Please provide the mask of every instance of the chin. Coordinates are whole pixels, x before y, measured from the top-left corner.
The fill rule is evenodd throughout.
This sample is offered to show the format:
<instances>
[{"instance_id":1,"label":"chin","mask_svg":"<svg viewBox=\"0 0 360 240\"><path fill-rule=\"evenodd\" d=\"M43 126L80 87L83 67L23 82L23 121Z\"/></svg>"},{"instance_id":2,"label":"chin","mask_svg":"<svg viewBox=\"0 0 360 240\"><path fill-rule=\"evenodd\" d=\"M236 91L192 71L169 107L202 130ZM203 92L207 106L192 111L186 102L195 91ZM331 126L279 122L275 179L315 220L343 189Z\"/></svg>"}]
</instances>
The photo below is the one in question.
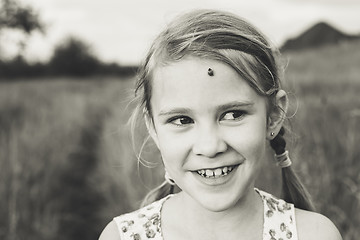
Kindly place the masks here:
<instances>
[{"instance_id":1,"label":"chin","mask_svg":"<svg viewBox=\"0 0 360 240\"><path fill-rule=\"evenodd\" d=\"M203 203L203 207L209 211L214 212L223 212L233 208L236 205L237 201L230 202L225 200L220 202L218 201L210 201Z\"/></svg>"},{"instance_id":2,"label":"chin","mask_svg":"<svg viewBox=\"0 0 360 240\"><path fill-rule=\"evenodd\" d=\"M232 194L216 193L208 194L204 194L201 196L196 196L198 202L203 208L208 210L212 212L221 212L226 211L235 207L239 202L242 197L241 194L235 194L233 191Z\"/></svg>"},{"instance_id":3,"label":"chin","mask_svg":"<svg viewBox=\"0 0 360 240\"><path fill-rule=\"evenodd\" d=\"M226 211L232 209L240 204L245 201L250 192L254 190L254 178L244 176L244 174L240 172L229 179L221 184L205 184L200 181L191 181L186 184L183 189L184 193L197 203L199 207L207 210L213 212L221 212ZM242 177L235 177L239 174ZM184 190L187 189L188 191Z\"/></svg>"}]
</instances>

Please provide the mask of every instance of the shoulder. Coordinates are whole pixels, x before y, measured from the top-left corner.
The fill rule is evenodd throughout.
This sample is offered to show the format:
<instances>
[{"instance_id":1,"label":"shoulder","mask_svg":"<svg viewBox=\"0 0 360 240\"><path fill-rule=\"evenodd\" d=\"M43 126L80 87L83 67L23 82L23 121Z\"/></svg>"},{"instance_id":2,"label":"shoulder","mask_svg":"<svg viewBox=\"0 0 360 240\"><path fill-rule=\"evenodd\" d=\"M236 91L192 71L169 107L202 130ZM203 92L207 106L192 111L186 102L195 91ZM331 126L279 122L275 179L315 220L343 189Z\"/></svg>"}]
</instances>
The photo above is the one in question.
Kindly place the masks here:
<instances>
[{"instance_id":1,"label":"shoulder","mask_svg":"<svg viewBox=\"0 0 360 240\"><path fill-rule=\"evenodd\" d=\"M120 237L117 225L116 224L114 221L111 221L104 229L99 238L99 240L120 240Z\"/></svg>"},{"instance_id":2,"label":"shoulder","mask_svg":"<svg viewBox=\"0 0 360 240\"><path fill-rule=\"evenodd\" d=\"M329 240L343 240L338 230L331 220L324 216L318 213L303 210L295 208L296 221L299 240L311 240L313 239L320 240L324 239Z\"/></svg>"},{"instance_id":3,"label":"shoulder","mask_svg":"<svg viewBox=\"0 0 360 240\"><path fill-rule=\"evenodd\" d=\"M163 203L169 196L157 201L152 203L146 206L135 211L129 213L123 214L114 218L105 228L100 236L99 240L108 240L131 239L141 239L154 238L160 235L160 213Z\"/></svg>"}]
</instances>

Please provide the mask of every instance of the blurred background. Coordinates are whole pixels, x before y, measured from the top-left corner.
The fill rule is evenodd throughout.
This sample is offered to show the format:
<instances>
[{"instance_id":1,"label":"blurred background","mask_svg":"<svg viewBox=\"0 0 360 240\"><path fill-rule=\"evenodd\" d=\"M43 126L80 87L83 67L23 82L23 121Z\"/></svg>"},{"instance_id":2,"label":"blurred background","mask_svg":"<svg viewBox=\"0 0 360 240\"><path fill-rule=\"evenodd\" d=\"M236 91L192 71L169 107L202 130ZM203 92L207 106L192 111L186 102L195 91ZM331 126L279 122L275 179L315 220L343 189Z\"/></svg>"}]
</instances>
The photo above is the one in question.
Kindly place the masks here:
<instances>
[{"instance_id":1,"label":"blurred background","mask_svg":"<svg viewBox=\"0 0 360 240\"><path fill-rule=\"evenodd\" d=\"M288 91L292 105L289 117L289 146L295 169L309 189L318 211L330 218L337 226L345 240L357 239L360 234L360 147L360 2L356 0L289 0L220 1L112 0L0 0L0 239L11 240L30 239L97 239L103 228L115 216L137 208L145 194L164 179L159 154L150 142L144 147L143 156L147 161L145 166L137 162L136 154L146 136L143 125L139 126L133 149L127 123L133 108L131 102L137 67L154 37L177 14L195 8L212 8L230 11L244 17L264 32L282 52L282 60L285 66L284 88ZM269 150L269 160L264 168L257 186L280 196L280 170L275 167Z\"/></svg>"}]
</instances>

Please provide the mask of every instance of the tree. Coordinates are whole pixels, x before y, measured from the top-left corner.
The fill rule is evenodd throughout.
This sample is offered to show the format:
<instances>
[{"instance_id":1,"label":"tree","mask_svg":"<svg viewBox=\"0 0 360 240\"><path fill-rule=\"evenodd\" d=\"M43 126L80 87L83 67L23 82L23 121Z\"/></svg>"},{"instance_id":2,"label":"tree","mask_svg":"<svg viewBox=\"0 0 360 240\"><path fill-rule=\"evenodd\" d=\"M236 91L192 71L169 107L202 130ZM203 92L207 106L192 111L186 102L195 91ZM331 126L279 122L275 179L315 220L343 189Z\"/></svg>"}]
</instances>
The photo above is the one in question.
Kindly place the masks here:
<instances>
[{"instance_id":1,"label":"tree","mask_svg":"<svg viewBox=\"0 0 360 240\"><path fill-rule=\"evenodd\" d=\"M87 44L80 40L74 37L69 37L63 44L56 46L53 56L50 61L50 66L53 73L57 75L62 75L83 76L90 75L97 72L101 66L101 64L97 58L91 53L90 48Z\"/></svg>"},{"instance_id":2,"label":"tree","mask_svg":"<svg viewBox=\"0 0 360 240\"><path fill-rule=\"evenodd\" d=\"M44 31L44 27L43 23L39 20L39 15L30 7L21 6L16 0L2 0L0 3L0 30L4 28L18 29L29 35L32 31L38 30L42 32Z\"/></svg>"},{"instance_id":3,"label":"tree","mask_svg":"<svg viewBox=\"0 0 360 240\"><path fill-rule=\"evenodd\" d=\"M18 30L24 34L23 38L18 42L19 48L19 54L20 56L26 47L26 41L30 34L35 31L39 31L44 34L45 30L45 26L42 22L37 12L32 8L28 6L24 6L20 4L17 0L0 0L0 37L5 30Z\"/></svg>"}]
</instances>

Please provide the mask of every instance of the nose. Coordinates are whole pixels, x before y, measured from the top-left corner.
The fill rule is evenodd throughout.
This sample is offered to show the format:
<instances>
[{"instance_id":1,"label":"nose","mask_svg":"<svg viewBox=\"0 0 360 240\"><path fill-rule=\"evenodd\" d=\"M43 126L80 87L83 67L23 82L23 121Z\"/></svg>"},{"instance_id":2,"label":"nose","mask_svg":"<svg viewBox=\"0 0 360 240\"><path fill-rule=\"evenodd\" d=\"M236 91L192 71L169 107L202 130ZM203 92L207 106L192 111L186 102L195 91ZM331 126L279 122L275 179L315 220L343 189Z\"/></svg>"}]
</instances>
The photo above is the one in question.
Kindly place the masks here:
<instances>
[{"instance_id":1,"label":"nose","mask_svg":"<svg viewBox=\"0 0 360 240\"><path fill-rule=\"evenodd\" d=\"M197 155L205 156L211 158L215 157L216 156L221 153L225 152L227 149L227 145L220 133L220 132L217 126L206 126L204 127L199 127L195 134L196 134L196 139L193 145L193 153Z\"/></svg>"}]
</instances>

